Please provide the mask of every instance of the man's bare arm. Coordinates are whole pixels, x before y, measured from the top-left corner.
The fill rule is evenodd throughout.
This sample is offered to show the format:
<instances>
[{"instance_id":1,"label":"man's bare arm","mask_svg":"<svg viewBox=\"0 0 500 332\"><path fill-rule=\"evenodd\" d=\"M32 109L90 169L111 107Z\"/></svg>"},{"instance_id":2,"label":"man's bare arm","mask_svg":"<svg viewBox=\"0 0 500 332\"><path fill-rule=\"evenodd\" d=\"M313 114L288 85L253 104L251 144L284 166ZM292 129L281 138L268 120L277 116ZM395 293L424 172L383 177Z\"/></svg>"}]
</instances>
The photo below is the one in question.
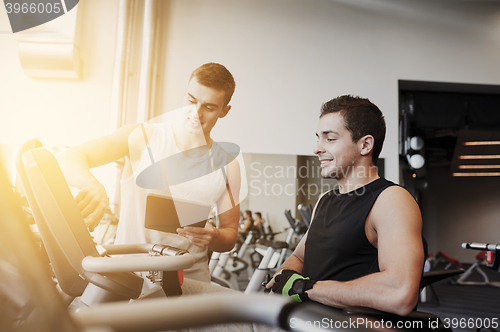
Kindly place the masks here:
<instances>
[{"instance_id":1,"label":"man's bare arm","mask_svg":"<svg viewBox=\"0 0 500 332\"><path fill-rule=\"evenodd\" d=\"M67 180L70 185L80 189L85 186L87 180L93 181L95 179L89 170L95 167L101 166L122 158L129 155L128 143L129 135L138 125L133 124L122 127L113 133L109 135L89 141L71 148L62 153L58 158L59 163Z\"/></svg>"},{"instance_id":2,"label":"man's bare arm","mask_svg":"<svg viewBox=\"0 0 500 332\"><path fill-rule=\"evenodd\" d=\"M380 272L374 273L348 282L326 281L318 281L307 293L310 299L327 305L341 308L349 306L364 306L401 315L405 315L411 312L417 303L419 287L424 259L421 231L422 224L420 211L417 204L411 195L404 189L394 186L383 191L380 195L370 213L368 227L372 227L376 232Z\"/></svg>"},{"instance_id":3,"label":"man's bare arm","mask_svg":"<svg viewBox=\"0 0 500 332\"><path fill-rule=\"evenodd\" d=\"M139 125L135 124L122 127L110 135L89 141L77 146L71 148L62 153L58 158L58 162L69 185L81 190L75 198L82 215L86 220L87 227L92 231L98 224L102 218L108 203L108 198L105 189L97 180L90 171L91 168L97 167L125 157L129 154L128 144L129 134Z\"/></svg>"}]
</instances>

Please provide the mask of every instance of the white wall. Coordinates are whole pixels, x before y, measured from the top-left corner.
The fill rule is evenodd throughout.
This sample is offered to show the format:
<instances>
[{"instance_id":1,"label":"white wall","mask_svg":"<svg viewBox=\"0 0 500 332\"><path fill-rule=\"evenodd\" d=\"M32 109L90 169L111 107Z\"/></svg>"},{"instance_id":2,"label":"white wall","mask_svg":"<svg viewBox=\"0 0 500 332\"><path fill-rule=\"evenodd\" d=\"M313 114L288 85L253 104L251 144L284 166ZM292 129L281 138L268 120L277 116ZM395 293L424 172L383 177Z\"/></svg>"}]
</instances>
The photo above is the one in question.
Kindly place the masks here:
<instances>
[{"instance_id":1,"label":"white wall","mask_svg":"<svg viewBox=\"0 0 500 332\"><path fill-rule=\"evenodd\" d=\"M234 74L237 84L232 111L218 126L214 138L239 143L245 153L292 154L312 155L319 108L322 103L338 95L351 94L367 97L380 107L386 118L388 130L385 146L380 157L386 158L386 177L398 182L398 158L397 153L398 79L493 84L500 84L500 4L492 2L482 4L475 1L456 1L346 0L260 0L242 1L220 0L172 0L164 17L169 22L166 31L166 77L160 105L166 112L180 105L190 71L203 63L212 61L224 64Z\"/></svg>"},{"instance_id":2,"label":"white wall","mask_svg":"<svg viewBox=\"0 0 500 332\"><path fill-rule=\"evenodd\" d=\"M241 205L241 211L248 209L253 212L261 212L264 219L269 222L274 232L281 231L290 226L284 214L285 209L291 210L293 216L295 214L297 190L297 183L296 179L297 169L297 157L292 155L244 154L245 167L248 184L248 195Z\"/></svg>"}]
</instances>

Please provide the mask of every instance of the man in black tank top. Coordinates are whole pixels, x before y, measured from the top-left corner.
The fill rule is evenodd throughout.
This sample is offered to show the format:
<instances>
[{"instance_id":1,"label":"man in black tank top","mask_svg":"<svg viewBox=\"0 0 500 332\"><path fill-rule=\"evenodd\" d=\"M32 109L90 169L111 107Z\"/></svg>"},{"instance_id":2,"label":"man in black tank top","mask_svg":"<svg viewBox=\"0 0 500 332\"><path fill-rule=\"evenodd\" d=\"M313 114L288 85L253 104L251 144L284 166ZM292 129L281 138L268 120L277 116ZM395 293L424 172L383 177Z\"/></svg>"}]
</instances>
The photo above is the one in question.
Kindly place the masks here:
<instances>
[{"instance_id":1,"label":"man in black tank top","mask_svg":"<svg viewBox=\"0 0 500 332\"><path fill-rule=\"evenodd\" d=\"M378 176L376 166L385 136L385 123L381 110L367 99L349 96L342 96L331 100L323 105L316 135L318 140L313 152L320 158L322 177L337 179L338 188L324 194L316 204L310 229L300 242L292 256L283 264L267 287L299 301L308 299L333 307L363 306L403 315L410 313L417 303L420 280L424 261L424 253L421 235L422 222L419 208L413 197L403 188Z\"/></svg>"}]
</instances>

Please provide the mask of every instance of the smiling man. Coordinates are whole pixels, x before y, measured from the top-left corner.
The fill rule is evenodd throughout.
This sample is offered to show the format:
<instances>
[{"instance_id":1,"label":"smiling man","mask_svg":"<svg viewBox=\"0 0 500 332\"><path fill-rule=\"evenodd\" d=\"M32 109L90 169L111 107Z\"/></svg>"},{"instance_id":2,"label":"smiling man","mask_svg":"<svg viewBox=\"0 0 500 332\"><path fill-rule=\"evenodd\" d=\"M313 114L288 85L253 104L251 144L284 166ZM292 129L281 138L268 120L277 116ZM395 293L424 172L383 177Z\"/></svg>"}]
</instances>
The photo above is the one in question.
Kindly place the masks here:
<instances>
[{"instance_id":1,"label":"smiling man","mask_svg":"<svg viewBox=\"0 0 500 332\"><path fill-rule=\"evenodd\" d=\"M183 108L175 112L175 121L127 125L107 136L93 140L71 148L59 156L58 160L69 184L81 190L75 198L91 232L99 223L108 204L108 199L105 189L89 171L93 168L125 157L125 164L121 181L121 194L120 215L115 244L145 243L164 244L187 250L195 257L196 261L193 267L185 271L185 277L205 282L211 281L208 267L207 249L222 252L232 249L236 241L239 215L240 168L238 162L211 138L211 133L218 120L225 117L231 108L229 104L235 88L233 76L224 66L214 63L207 63L193 71L188 84ZM202 227L179 227L176 234L145 228L146 202L149 194L192 202L217 209L219 224L217 228L208 222ZM137 178L152 162L170 160L159 174L168 173L162 184L150 179L153 187L139 186ZM192 177L178 183L178 176L187 174ZM181 225L189 225L191 221L181 220Z\"/></svg>"},{"instance_id":2,"label":"smiling man","mask_svg":"<svg viewBox=\"0 0 500 332\"><path fill-rule=\"evenodd\" d=\"M381 111L370 100L346 95L333 99L323 105L316 135L318 140L313 152L320 158L322 177L337 179L338 189L327 192L320 198L314 210L311 226L291 256L281 267L267 287L278 293L289 296L298 301L311 300L333 307L364 306L405 316L417 305L419 286L424 260L424 254L421 233L422 224L420 210L414 198L403 188L379 176L375 167L385 138L385 123Z\"/></svg>"}]
</instances>

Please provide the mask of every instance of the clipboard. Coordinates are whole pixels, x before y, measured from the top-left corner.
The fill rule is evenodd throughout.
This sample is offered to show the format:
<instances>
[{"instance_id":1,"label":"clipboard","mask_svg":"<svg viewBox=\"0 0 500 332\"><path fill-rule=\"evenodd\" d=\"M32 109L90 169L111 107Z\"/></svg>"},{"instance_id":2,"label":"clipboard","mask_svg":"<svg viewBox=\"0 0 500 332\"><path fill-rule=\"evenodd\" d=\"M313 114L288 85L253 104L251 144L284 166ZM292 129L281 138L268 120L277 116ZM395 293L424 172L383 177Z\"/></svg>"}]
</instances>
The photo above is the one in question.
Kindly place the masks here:
<instances>
[{"instance_id":1,"label":"clipboard","mask_svg":"<svg viewBox=\"0 0 500 332\"><path fill-rule=\"evenodd\" d=\"M148 194L146 203L145 228L148 229L177 234L177 228L188 226L193 227L204 227L209 217L212 208L211 205L206 205L184 200L174 199L171 197L154 194ZM179 218L179 213L184 221L182 226ZM187 219L189 223L185 223Z\"/></svg>"}]
</instances>

